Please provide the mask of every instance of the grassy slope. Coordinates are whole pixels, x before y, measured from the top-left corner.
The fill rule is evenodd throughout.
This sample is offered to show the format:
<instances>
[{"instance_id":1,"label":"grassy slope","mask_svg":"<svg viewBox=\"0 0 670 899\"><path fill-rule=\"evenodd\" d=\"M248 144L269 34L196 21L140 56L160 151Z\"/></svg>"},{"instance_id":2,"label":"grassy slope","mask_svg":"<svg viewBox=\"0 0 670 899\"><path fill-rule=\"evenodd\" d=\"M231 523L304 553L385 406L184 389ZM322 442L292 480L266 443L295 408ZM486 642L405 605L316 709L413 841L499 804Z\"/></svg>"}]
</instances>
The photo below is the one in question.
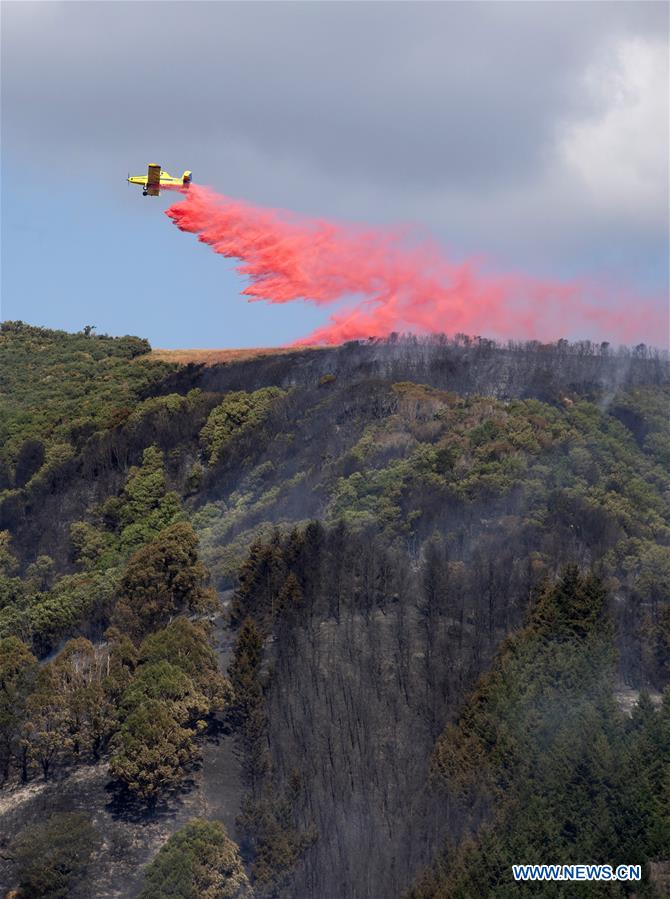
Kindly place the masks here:
<instances>
[{"instance_id":1,"label":"grassy slope","mask_svg":"<svg viewBox=\"0 0 670 899\"><path fill-rule=\"evenodd\" d=\"M153 349L144 359L184 365L192 363L209 366L214 365L246 361L271 356L275 356L295 352L297 348L291 347L272 347L268 348L216 349Z\"/></svg>"}]
</instances>

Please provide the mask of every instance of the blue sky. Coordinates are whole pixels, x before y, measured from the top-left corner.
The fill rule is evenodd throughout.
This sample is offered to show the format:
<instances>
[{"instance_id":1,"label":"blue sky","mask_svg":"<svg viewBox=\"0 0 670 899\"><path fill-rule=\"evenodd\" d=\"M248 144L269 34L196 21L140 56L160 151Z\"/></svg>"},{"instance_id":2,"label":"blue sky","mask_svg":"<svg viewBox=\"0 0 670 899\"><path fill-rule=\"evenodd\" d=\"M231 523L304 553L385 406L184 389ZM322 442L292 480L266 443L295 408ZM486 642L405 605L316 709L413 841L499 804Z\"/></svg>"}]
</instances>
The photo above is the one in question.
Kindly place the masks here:
<instances>
[{"instance_id":1,"label":"blue sky","mask_svg":"<svg viewBox=\"0 0 670 899\"><path fill-rule=\"evenodd\" d=\"M162 213L171 198L145 198L124 179L154 160L175 175L190 167L196 180L252 202L358 222L411 225L436 239L451 257L484 256L499 270L520 270L547 277L602 276L668 303L668 5L663 3L167 3L7 2L2 5L2 316L75 331L87 323L112 334L137 333L164 347L279 345L302 336L325 321L330 311L301 304L278 306L248 303L238 295L244 286L233 266L175 229Z\"/></svg>"},{"instance_id":2,"label":"blue sky","mask_svg":"<svg viewBox=\"0 0 670 899\"><path fill-rule=\"evenodd\" d=\"M88 323L96 326L99 333L148 335L155 346L171 347L280 345L322 322L324 314L302 304L283 307L248 303L238 297L243 281L234 271L234 263L217 257L195 240L179 232L162 213L173 197L143 198L140 190L125 183L125 171L121 177L68 183L64 176L60 186L25 186L8 178L3 190L3 235L2 318L16 318L50 327L79 330Z\"/></svg>"}]
</instances>

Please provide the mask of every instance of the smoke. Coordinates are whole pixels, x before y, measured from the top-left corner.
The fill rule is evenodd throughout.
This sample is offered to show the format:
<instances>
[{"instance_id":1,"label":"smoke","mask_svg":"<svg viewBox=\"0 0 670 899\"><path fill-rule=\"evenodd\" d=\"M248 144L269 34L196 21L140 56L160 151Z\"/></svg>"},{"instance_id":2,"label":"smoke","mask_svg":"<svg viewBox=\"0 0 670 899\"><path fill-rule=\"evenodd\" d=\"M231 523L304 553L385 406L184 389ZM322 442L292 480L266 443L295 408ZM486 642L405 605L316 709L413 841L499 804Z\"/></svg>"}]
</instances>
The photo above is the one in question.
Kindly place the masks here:
<instances>
[{"instance_id":1,"label":"smoke","mask_svg":"<svg viewBox=\"0 0 670 899\"><path fill-rule=\"evenodd\" d=\"M391 332L484 334L488 336L551 340L577 332L630 342L662 332L661 316L653 305L584 281L562 282L546 281L519 274L494 275L483 271L476 261L452 262L431 242L416 244L404 232L361 228L259 207L192 185L185 197L165 211L181 231L198 234L198 239L226 258L241 260L236 270L250 281L243 294L253 301L284 303L300 300L324 306L339 304L328 324L300 340L299 344L323 343L336 344L350 339L387 336Z\"/></svg>"}]
</instances>

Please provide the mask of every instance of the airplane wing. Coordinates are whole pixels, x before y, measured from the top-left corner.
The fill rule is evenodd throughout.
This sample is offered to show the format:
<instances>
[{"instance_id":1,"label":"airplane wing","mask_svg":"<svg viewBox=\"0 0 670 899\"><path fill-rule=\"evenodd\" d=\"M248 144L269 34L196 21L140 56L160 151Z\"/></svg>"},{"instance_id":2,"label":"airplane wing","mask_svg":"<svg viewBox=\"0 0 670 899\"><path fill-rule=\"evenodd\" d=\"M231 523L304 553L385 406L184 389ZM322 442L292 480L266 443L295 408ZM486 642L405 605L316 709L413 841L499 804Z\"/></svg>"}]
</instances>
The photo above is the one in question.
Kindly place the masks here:
<instances>
[{"instance_id":1,"label":"airplane wing","mask_svg":"<svg viewBox=\"0 0 670 899\"><path fill-rule=\"evenodd\" d=\"M161 166L156 164L148 164L147 187L156 187L160 185L160 180Z\"/></svg>"},{"instance_id":2,"label":"airplane wing","mask_svg":"<svg viewBox=\"0 0 670 899\"><path fill-rule=\"evenodd\" d=\"M148 169L146 191L148 195L155 196L159 196L160 180L161 166L156 164L149 164Z\"/></svg>"}]
</instances>

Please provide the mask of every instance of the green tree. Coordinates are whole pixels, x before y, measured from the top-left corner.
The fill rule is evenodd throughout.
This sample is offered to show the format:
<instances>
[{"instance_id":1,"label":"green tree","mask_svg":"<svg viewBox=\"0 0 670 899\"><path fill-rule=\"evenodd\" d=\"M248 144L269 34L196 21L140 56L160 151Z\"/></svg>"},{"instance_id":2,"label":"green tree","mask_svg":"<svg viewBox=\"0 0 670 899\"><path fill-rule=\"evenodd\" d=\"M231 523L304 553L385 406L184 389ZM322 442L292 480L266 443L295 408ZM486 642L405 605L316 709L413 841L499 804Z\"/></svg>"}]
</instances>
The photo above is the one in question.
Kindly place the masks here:
<instances>
[{"instance_id":1,"label":"green tree","mask_svg":"<svg viewBox=\"0 0 670 899\"><path fill-rule=\"evenodd\" d=\"M230 391L222 402L212 410L206 423L201 432L201 439L211 464L216 463L221 457L225 449L233 438L251 430L264 420L277 400L286 394L277 387L268 387L249 393L242 391Z\"/></svg>"},{"instance_id":2,"label":"green tree","mask_svg":"<svg viewBox=\"0 0 670 899\"><path fill-rule=\"evenodd\" d=\"M577 641L592 634L598 622L602 620L606 594L602 581L594 575L582 576L576 564L567 566L557 584L544 592L532 612L531 627L544 637L553 641Z\"/></svg>"},{"instance_id":3,"label":"green tree","mask_svg":"<svg viewBox=\"0 0 670 899\"><path fill-rule=\"evenodd\" d=\"M315 829L298 822L295 810L301 786L301 779L297 774L291 777L287 790L282 794L278 794L269 786L255 799L248 797L243 801L239 824L244 833L248 836L253 853L253 863L251 868L252 880L256 895L269 899L290 894L291 874L304 851L314 842L317 836Z\"/></svg>"},{"instance_id":4,"label":"green tree","mask_svg":"<svg viewBox=\"0 0 670 899\"><path fill-rule=\"evenodd\" d=\"M109 627L105 633L109 652L107 676L105 685L107 693L114 704L118 703L119 699L132 681L138 662L138 651L130 638L114 627Z\"/></svg>"},{"instance_id":5,"label":"green tree","mask_svg":"<svg viewBox=\"0 0 670 899\"><path fill-rule=\"evenodd\" d=\"M90 751L97 760L114 731L116 724L116 712L106 690L108 653L104 651L99 653L86 638L77 638L69 641L50 666L55 688L67 713L67 724L74 754L78 757L81 751Z\"/></svg>"},{"instance_id":6,"label":"green tree","mask_svg":"<svg viewBox=\"0 0 670 899\"><path fill-rule=\"evenodd\" d=\"M36 680L38 669L37 661L26 645L16 637L8 637L0 641L0 762L3 779L7 778L12 759L21 759L25 771L25 754L21 739L22 732L25 721L27 700Z\"/></svg>"},{"instance_id":7,"label":"green tree","mask_svg":"<svg viewBox=\"0 0 670 899\"><path fill-rule=\"evenodd\" d=\"M88 571L65 575L58 579L49 593L35 595L28 608L28 615L34 649L38 655L45 655L65 636L72 635L85 625L92 630L102 629L108 620L118 587L119 574L114 568L106 571Z\"/></svg>"},{"instance_id":8,"label":"green tree","mask_svg":"<svg viewBox=\"0 0 670 899\"><path fill-rule=\"evenodd\" d=\"M122 496L122 503L119 508L119 523L121 527L121 545L126 551L135 549L155 536L182 516L178 494L168 490L164 468L163 455L158 447L150 446L144 451L141 465L131 468Z\"/></svg>"},{"instance_id":9,"label":"green tree","mask_svg":"<svg viewBox=\"0 0 670 899\"><path fill-rule=\"evenodd\" d=\"M26 705L26 717L22 738L27 751L28 759L38 764L41 768L44 780L47 780L55 763L67 759L72 748L72 726L69 709L62 701L52 667L46 666L39 672L35 689L28 698Z\"/></svg>"},{"instance_id":10,"label":"green tree","mask_svg":"<svg viewBox=\"0 0 670 899\"><path fill-rule=\"evenodd\" d=\"M81 813L54 813L45 822L28 827L20 834L13 847L18 864L20 887L20 896L26 899L64 899L85 894L78 891L85 876L93 854L101 845L101 838L88 817Z\"/></svg>"},{"instance_id":11,"label":"green tree","mask_svg":"<svg viewBox=\"0 0 670 899\"><path fill-rule=\"evenodd\" d=\"M0 456L6 462L21 462L15 486L20 486L36 473L41 454L46 456L54 445L69 443L80 448L95 432L120 422L147 389L161 381L174 366L155 360L130 360L151 350L147 340L129 336L114 338L104 335L69 334L65 332L33 327L21 322L3 322L0 327L0 381L3 385L0 401ZM25 441L41 441L43 448L27 445Z\"/></svg>"},{"instance_id":12,"label":"green tree","mask_svg":"<svg viewBox=\"0 0 670 899\"><path fill-rule=\"evenodd\" d=\"M131 793L152 807L159 797L183 779L189 766L196 757L194 730L181 726L170 704L150 698L130 713L112 741L113 754L110 761L110 774L122 782Z\"/></svg>"},{"instance_id":13,"label":"green tree","mask_svg":"<svg viewBox=\"0 0 670 899\"><path fill-rule=\"evenodd\" d=\"M114 535L83 521L75 521L70 527L70 536L75 558L79 566L84 569L89 569L97 566L108 567L115 563Z\"/></svg>"},{"instance_id":14,"label":"green tree","mask_svg":"<svg viewBox=\"0 0 670 899\"><path fill-rule=\"evenodd\" d=\"M233 623L239 623L246 617L252 617L262 624L271 624L279 608L279 597L287 579L287 569L282 548L280 532L276 529L269 541L255 540L250 547L248 555L239 571L239 585L234 595L231 616Z\"/></svg>"},{"instance_id":15,"label":"green tree","mask_svg":"<svg viewBox=\"0 0 670 899\"><path fill-rule=\"evenodd\" d=\"M207 698L198 690L191 677L180 668L164 660L143 665L124 694L120 703L121 716L126 717L148 700L159 700L169 705L176 720L181 724L193 723L200 727L204 726L203 718L210 712L210 704Z\"/></svg>"},{"instance_id":16,"label":"green tree","mask_svg":"<svg viewBox=\"0 0 670 899\"><path fill-rule=\"evenodd\" d=\"M167 661L177 666L192 678L197 687L208 699L211 711L223 711L231 701L232 688L227 678L219 671L217 657L211 645L209 635L204 625L198 622L192 622L185 618L179 616L165 628L146 637L139 649L139 657L143 664Z\"/></svg>"},{"instance_id":17,"label":"green tree","mask_svg":"<svg viewBox=\"0 0 670 899\"><path fill-rule=\"evenodd\" d=\"M121 582L120 597L114 616L115 622L135 638L140 638L150 631L165 625L175 616L187 612L203 612L213 610L217 603L216 593L207 586L207 571L198 556L198 539L190 524L180 521L168 527L149 543L138 550L128 562Z\"/></svg>"},{"instance_id":18,"label":"green tree","mask_svg":"<svg viewBox=\"0 0 670 899\"><path fill-rule=\"evenodd\" d=\"M0 639L10 636L14 636L27 643L31 641L32 631L28 605L32 598L24 582L19 578L4 578L0 575Z\"/></svg>"},{"instance_id":19,"label":"green tree","mask_svg":"<svg viewBox=\"0 0 670 899\"><path fill-rule=\"evenodd\" d=\"M51 589L53 583L55 563L51 557L43 554L39 556L35 561L29 565L26 571L26 582L30 589L35 592L45 592Z\"/></svg>"},{"instance_id":20,"label":"green tree","mask_svg":"<svg viewBox=\"0 0 670 899\"><path fill-rule=\"evenodd\" d=\"M612 864L644 863L666 852L668 831L664 819L665 774L670 766L670 734L662 711L656 712L644 695L629 722L620 714L611 697L614 675L613 632L606 615L606 592L598 578L569 567L555 585L547 585L530 613L527 625L504 643L490 671L483 677L457 721L446 728L434 753L434 782L463 803L460 810L475 809L469 822L473 837L447 849L444 859L411 895L463 899L476 895L507 897L514 894L510 865L523 858L526 863L583 858L609 858ZM608 885L607 895L626 896L624 886ZM558 897L560 890L548 885L537 894ZM600 887L587 887L584 895L605 895ZM482 825L482 808L491 809ZM644 885L642 895L655 895Z\"/></svg>"},{"instance_id":21,"label":"green tree","mask_svg":"<svg viewBox=\"0 0 670 899\"><path fill-rule=\"evenodd\" d=\"M253 894L241 860L237 845L229 838L223 825L219 822L194 819L174 834L161 849L146 870L145 885L138 899L165 899L169 896L184 899L251 899Z\"/></svg>"},{"instance_id":22,"label":"green tree","mask_svg":"<svg viewBox=\"0 0 670 899\"><path fill-rule=\"evenodd\" d=\"M16 558L11 548L12 537L9 531L4 530L0 532L0 577L8 578L16 572L18 565Z\"/></svg>"},{"instance_id":23,"label":"green tree","mask_svg":"<svg viewBox=\"0 0 670 899\"><path fill-rule=\"evenodd\" d=\"M664 685L670 682L670 605L666 605L660 611L657 625L655 629L653 649L654 663L654 672L657 682Z\"/></svg>"}]
</instances>

